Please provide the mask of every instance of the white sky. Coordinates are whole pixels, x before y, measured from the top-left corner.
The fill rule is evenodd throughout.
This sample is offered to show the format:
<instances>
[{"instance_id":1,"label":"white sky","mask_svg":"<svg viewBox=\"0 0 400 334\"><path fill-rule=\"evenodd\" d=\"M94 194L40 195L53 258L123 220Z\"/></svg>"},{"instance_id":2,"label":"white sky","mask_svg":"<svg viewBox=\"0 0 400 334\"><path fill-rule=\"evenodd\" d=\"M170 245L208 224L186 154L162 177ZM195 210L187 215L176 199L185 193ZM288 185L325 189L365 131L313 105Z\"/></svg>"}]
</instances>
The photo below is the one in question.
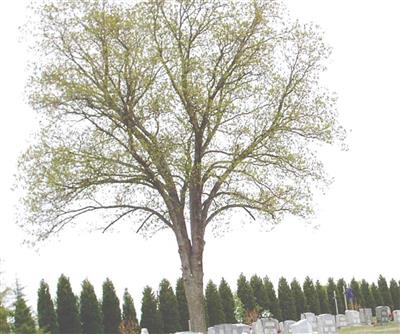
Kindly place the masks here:
<instances>
[{"instance_id":1,"label":"white sky","mask_svg":"<svg viewBox=\"0 0 400 334\"><path fill-rule=\"evenodd\" d=\"M329 276L375 280L380 273L389 278L400 279L398 256L400 229L398 210L400 179L399 173L400 115L398 96L400 72L399 18L400 2L396 0L377 1L355 0L287 0L292 17L319 24L326 33L326 39L333 49L329 70L324 77L324 84L338 93L341 122L350 132L348 138L349 152L343 152L333 149L326 152L323 157L327 170L336 180L324 196L315 199L317 211L313 224L321 226L318 230L296 219L289 219L271 232L261 232L258 226L238 227L221 237L208 236L204 259L206 278L218 282L223 275L233 287L240 272L270 276L275 283L281 275L290 280L295 277L301 280L307 275L325 282ZM164 276L174 283L180 272L177 248L171 231L162 232L148 241L132 233L91 234L75 230L71 230L43 245L36 251L22 245L24 235L15 224L15 207L17 195L11 191L17 158L27 145L35 125L33 112L24 102L27 56L17 27L26 20L26 0L0 1L0 91L1 113L0 150L0 257L3 261L1 266L9 283L18 277L32 306L36 304L36 291L42 277L49 283L54 297L58 276L63 273L70 277L76 294L83 279L90 278L100 296L102 283L106 277L112 278L120 297L127 286L134 296L136 307L139 313L142 288L147 284L155 288Z\"/></svg>"}]
</instances>

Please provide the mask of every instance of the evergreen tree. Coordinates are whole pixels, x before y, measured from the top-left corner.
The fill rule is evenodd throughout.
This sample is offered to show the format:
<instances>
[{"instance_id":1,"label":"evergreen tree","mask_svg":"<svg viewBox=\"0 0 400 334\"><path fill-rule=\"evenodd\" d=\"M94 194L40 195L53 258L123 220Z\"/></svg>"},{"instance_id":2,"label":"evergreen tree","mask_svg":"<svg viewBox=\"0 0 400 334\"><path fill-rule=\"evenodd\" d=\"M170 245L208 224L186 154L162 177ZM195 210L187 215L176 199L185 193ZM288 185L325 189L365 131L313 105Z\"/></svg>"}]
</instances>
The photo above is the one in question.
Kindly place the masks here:
<instances>
[{"instance_id":1,"label":"evergreen tree","mask_svg":"<svg viewBox=\"0 0 400 334\"><path fill-rule=\"evenodd\" d=\"M393 300L386 280L381 274L378 279L378 287L380 291L383 301L384 305L387 306L389 306L393 311Z\"/></svg>"},{"instance_id":2,"label":"evergreen tree","mask_svg":"<svg viewBox=\"0 0 400 334\"><path fill-rule=\"evenodd\" d=\"M189 315L186 296L185 294L184 287L183 279L179 278L176 285L176 294L178 306L180 323L182 331L188 331L189 329L188 325L189 321Z\"/></svg>"},{"instance_id":3,"label":"evergreen tree","mask_svg":"<svg viewBox=\"0 0 400 334\"><path fill-rule=\"evenodd\" d=\"M40 285L38 292L37 308L38 318L38 324L40 329L46 333L53 334L57 334L59 333L56 314L53 302L50 293L48 284L43 280L41 280Z\"/></svg>"},{"instance_id":4,"label":"evergreen tree","mask_svg":"<svg viewBox=\"0 0 400 334\"><path fill-rule=\"evenodd\" d=\"M344 279L342 278L337 281L337 289L338 295L337 295L339 311L340 314L344 314L345 312L346 305L345 301L345 297L344 293L346 289L346 283Z\"/></svg>"},{"instance_id":5,"label":"evergreen tree","mask_svg":"<svg viewBox=\"0 0 400 334\"><path fill-rule=\"evenodd\" d=\"M303 284L303 289L306 301L306 308L307 312L312 312L317 315L320 314L320 306L318 296L313 282L310 277L307 276Z\"/></svg>"},{"instance_id":6,"label":"evergreen tree","mask_svg":"<svg viewBox=\"0 0 400 334\"><path fill-rule=\"evenodd\" d=\"M296 279L293 279L291 283L291 289L293 298L295 303L296 311L296 315L294 319L292 320L298 320L300 319L300 315L305 312L305 297L302 289L299 283Z\"/></svg>"},{"instance_id":7,"label":"evergreen tree","mask_svg":"<svg viewBox=\"0 0 400 334\"><path fill-rule=\"evenodd\" d=\"M210 280L206 286L205 295L206 303L207 307L208 321L209 326L213 326L219 324L225 323L225 318L222 304L220 296L216 285Z\"/></svg>"},{"instance_id":8,"label":"evergreen tree","mask_svg":"<svg viewBox=\"0 0 400 334\"><path fill-rule=\"evenodd\" d=\"M116 294L114 286L111 280L108 277L103 284L102 308L103 328L105 334L119 334L119 328L121 321L121 314L120 303L118 298Z\"/></svg>"},{"instance_id":9,"label":"evergreen tree","mask_svg":"<svg viewBox=\"0 0 400 334\"><path fill-rule=\"evenodd\" d=\"M266 276L263 281L267 293L269 304L269 310L275 318L281 321L282 317L278 299L277 299L274 287L272 283L267 276Z\"/></svg>"},{"instance_id":10,"label":"evergreen tree","mask_svg":"<svg viewBox=\"0 0 400 334\"><path fill-rule=\"evenodd\" d=\"M15 309L13 313L14 319L13 334L35 334L36 332L35 322L32 316L30 308L27 305L24 297L20 288L17 282L16 300L14 304Z\"/></svg>"},{"instance_id":11,"label":"evergreen tree","mask_svg":"<svg viewBox=\"0 0 400 334\"><path fill-rule=\"evenodd\" d=\"M140 333L140 330L136 312L133 299L127 289L125 289L123 297L123 301L122 322L122 326L124 330L124 334L136 334Z\"/></svg>"},{"instance_id":12,"label":"evergreen tree","mask_svg":"<svg viewBox=\"0 0 400 334\"><path fill-rule=\"evenodd\" d=\"M323 314L328 314L333 313L330 309L330 304L329 304L327 292L325 287L321 285L319 281L317 279L315 286L316 292L318 297L320 308L320 313Z\"/></svg>"},{"instance_id":13,"label":"evergreen tree","mask_svg":"<svg viewBox=\"0 0 400 334\"><path fill-rule=\"evenodd\" d=\"M180 331L180 325L178 305L176 297L172 288L168 280L164 279L160 282L159 293L159 307L163 328L163 333L172 333Z\"/></svg>"},{"instance_id":14,"label":"evergreen tree","mask_svg":"<svg viewBox=\"0 0 400 334\"><path fill-rule=\"evenodd\" d=\"M359 282L354 279L356 278L353 278L350 283L350 286L352 290L353 294L353 304L355 310L364 306L365 302L363 299L363 295L362 295Z\"/></svg>"},{"instance_id":15,"label":"evergreen tree","mask_svg":"<svg viewBox=\"0 0 400 334\"><path fill-rule=\"evenodd\" d=\"M158 334L162 333L162 329L161 316L157 304L157 300L151 288L147 286L144 288L142 302L140 328L147 328L150 334Z\"/></svg>"},{"instance_id":16,"label":"evergreen tree","mask_svg":"<svg viewBox=\"0 0 400 334\"><path fill-rule=\"evenodd\" d=\"M380 291L375 283L372 283L371 286L371 293L375 301L377 307L378 306L384 306L384 302Z\"/></svg>"},{"instance_id":17,"label":"evergreen tree","mask_svg":"<svg viewBox=\"0 0 400 334\"><path fill-rule=\"evenodd\" d=\"M8 309L6 309L6 307L2 305L1 300L0 302L0 333L3 334L8 334L11 332L11 328L8 319L10 315L10 313Z\"/></svg>"},{"instance_id":18,"label":"evergreen tree","mask_svg":"<svg viewBox=\"0 0 400 334\"><path fill-rule=\"evenodd\" d=\"M218 290L222 305L223 308L225 321L228 323L232 323L232 324L236 323L235 314L235 307L233 294L227 282L222 277Z\"/></svg>"},{"instance_id":19,"label":"evergreen tree","mask_svg":"<svg viewBox=\"0 0 400 334\"><path fill-rule=\"evenodd\" d=\"M375 300L371 292L371 291L370 287L368 283L364 278L361 282L360 286L360 290L362 297L362 301L363 299L364 303L363 307L370 308L371 308L374 313L376 305Z\"/></svg>"},{"instance_id":20,"label":"evergreen tree","mask_svg":"<svg viewBox=\"0 0 400 334\"><path fill-rule=\"evenodd\" d=\"M81 334L81 328L78 309L77 297L73 293L70 283L69 279L65 276L61 275L58 281L57 289L56 310L59 329L59 334Z\"/></svg>"},{"instance_id":21,"label":"evergreen tree","mask_svg":"<svg viewBox=\"0 0 400 334\"><path fill-rule=\"evenodd\" d=\"M288 320L292 320L296 318L296 308L293 296L289 286L285 278L281 277L278 284L278 298L281 311L282 321Z\"/></svg>"},{"instance_id":22,"label":"evergreen tree","mask_svg":"<svg viewBox=\"0 0 400 334\"><path fill-rule=\"evenodd\" d=\"M395 280L393 278L390 282L390 292L392 297L393 303L393 310L399 310L400 308L400 290L399 286Z\"/></svg>"},{"instance_id":23,"label":"evergreen tree","mask_svg":"<svg viewBox=\"0 0 400 334\"><path fill-rule=\"evenodd\" d=\"M101 310L99 302L95 293L94 288L88 280L84 280L82 284L82 288L80 298L80 316L82 328L82 334L103 334L103 326L102 321Z\"/></svg>"},{"instance_id":24,"label":"evergreen tree","mask_svg":"<svg viewBox=\"0 0 400 334\"><path fill-rule=\"evenodd\" d=\"M255 298L256 303L261 309L262 310L267 310L270 308L269 304L268 295L264 284L263 283L262 279L258 276L257 275L253 275L250 280L250 284L253 291L253 294Z\"/></svg>"},{"instance_id":25,"label":"evergreen tree","mask_svg":"<svg viewBox=\"0 0 400 334\"><path fill-rule=\"evenodd\" d=\"M339 291L333 278L329 278L328 280L327 291L328 300L330 307L330 309L332 314L336 314L335 293L336 295L336 300L338 308L338 312L344 312L344 307L342 303L342 299L340 297Z\"/></svg>"},{"instance_id":26,"label":"evergreen tree","mask_svg":"<svg viewBox=\"0 0 400 334\"><path fill-rule=\"evenodd\" d=\"M237 294L241 301L246 311L247 312L255 309L256 307L256 303L253 291L251 286L244 275L240 273L240 275L237 282Z\"/></svg>"}]
</instances>

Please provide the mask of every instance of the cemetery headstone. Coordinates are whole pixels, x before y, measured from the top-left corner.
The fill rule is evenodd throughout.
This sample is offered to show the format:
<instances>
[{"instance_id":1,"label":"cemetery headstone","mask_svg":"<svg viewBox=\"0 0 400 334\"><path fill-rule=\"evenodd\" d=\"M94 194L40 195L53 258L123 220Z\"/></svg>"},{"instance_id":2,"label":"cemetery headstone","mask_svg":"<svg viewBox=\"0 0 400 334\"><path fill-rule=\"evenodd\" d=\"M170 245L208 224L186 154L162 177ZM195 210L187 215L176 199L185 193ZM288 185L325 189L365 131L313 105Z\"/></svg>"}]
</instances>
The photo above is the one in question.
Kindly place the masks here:
<instances>
[{"instance_id":1,"label":"cemetery headstone","mask_svg":"<svg viewBox=\"0 0 400 334\"><path fill-rule=\"evenodd\" d=\"M358 311L354 310L346 310L345 313L347 324L349 326L356 326L361 325L360 318L360 314Z\"/></svg>"},{"instance_id":2,"label":"cemetery headstone","mask_svg":"<svg viewBox=\"0 0 400 334\"><path fill-rule=\"evenodd\" d=\"M256 321L252 326L252 333L255 334L277 334L279 331L279 324L278 320L271 318L261 318Z\"/></svg>"},{"instance_id":3,"label":"cemetery headstone","mask_svg":"<svg viewBox=\"0 0 400 334\"><path fill-rule=\"evenodd\" d=\"M379 306L375 308L376 312L376 317L377 323L381 324L385 324L389 322L390 320L390 307L388 306Z\"/></svg>"},{"instance_id":4,"label":"cemetery headstone","mask_svg":"<svg viewBox=\"0 0 400 334\"><path fill-rule=\"evenodd\" d=\"M313 329L312 325L307 319L303 319L291 325L289 328L291 334L311 334L313 333Z\"/></svg>"},{"instance_id":5,"label":"cemetery headstone","mask_svg":"<svg viewBox=\"0 0 400 334\"><path fill-rule=\"evenodd\" d=\"M290 327L292 325L296 323L296 321L291 320L287 320L283 322L283 333L286 334L291 334Z\"/></svg>"},{"instance_id":6,"label":"cemetery headstone","mask_svg":"<svg viewBox=\"0 0 400 334\"><path fill-rule=\"evenodd\" d=\"M142 328L141 330L141 334L149 334L148 329L146 328Z\"/></svg>"},{"instance_id":7,"label":"cemetery headstone","mask_svg":"<svg viewBox=\"0 0 400 334\"><path fill-rule=\"evenodd\" d=\"M393 321L396 323L400 323L400 310L394 310L393 313Z\"/></svg>"},{"instance_id":8,"label":"cemetery headstone","mask_svg":"<svg viewBox=\"0 0 400 334\"><path fill-rule=\"evenodd\" d=\"M245 324L219 324L208 328L208 334L250 334L251 330L251 327Z\"/></svg>"},{"instance_id":9,"label":"cemetery headstone","mask_svg":"<svg viewBox=\"0 0 400 334\"><path fill-rule=\"evenodd\" d=\"M336 320L336 327L340 329L341 328L343 328L347 326L347 323L346 316L342 314L338 314L338 316L337 314L335 318Z\"/></svg>"},{"instance_id":10,"label":"cemetery headstone","mask_svg":"<svg viewBox=\"0 0 400 334\"><path fill-rule=\"evenodd\" d=\"M302 314L301 315L301 319L305 319L309 321L311 323L313 331L316 332L318 329L317 323L317 319L315 314L311 312L306 312Z\"/></svg>"},{"instance_id":11,"label":"cemetery headstone","mask_svg":"<svg viewBox=\"0 0 400 334\"><path fill-rule=\"evenodd\" d=\"M318 331L319 334L336 334L337 332L336 327L335 318L333 315L329 314L322 314L317 317Z\"/></svg>"},{"instance_id":12,"label":"cemetery headstone","mask_svg":"<svg viewBox=\"0 0 400 334\"><path fill-rule=\"evenodd\" d=\"M372 323L372 309L368 308L361 308L360 310L359 308L360 320L361 324L366 325L371 325Z\"/></svg>"}]
</instances>

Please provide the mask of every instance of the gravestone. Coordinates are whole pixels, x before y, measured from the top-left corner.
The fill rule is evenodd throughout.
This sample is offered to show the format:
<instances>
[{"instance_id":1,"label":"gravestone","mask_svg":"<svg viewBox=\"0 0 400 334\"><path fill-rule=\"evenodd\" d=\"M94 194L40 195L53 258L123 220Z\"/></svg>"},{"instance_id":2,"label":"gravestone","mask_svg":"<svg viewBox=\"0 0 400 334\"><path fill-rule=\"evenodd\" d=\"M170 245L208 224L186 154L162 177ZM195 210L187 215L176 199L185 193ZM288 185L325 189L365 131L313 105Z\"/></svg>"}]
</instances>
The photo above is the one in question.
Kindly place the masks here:
<instances>
[{"instance_id":1,"label":"gravestone","mask_svg":"<svg viewBox=\"0 0 400 334\"><path fill-rule=\"evenodd\" d=\"M290 326L296 323L295 321L291 320L287 320L283 322L283 333L285 334L289 334L291 333L290 328Z\"/></svg>"},{"instance_id":2,"label":"gravestone","mask_svg":"<svg viewBox=\"0 0 400 334\"><path fill-rule=\"evenodd\" d=\"M312 334L313 332L312 324L306 319L303 319L291 325L289 328L291 334Z\"/></svg>"},{"instance_id":3,"label":"gravestone","mask_svg":"<svg viewBox=\"0 0 400 334\"><path fill-rule=\"evenodd\" d=\"M146 328L142 328L141 330L141 334L149 334L148 329Z\"/></svg>"},{"instance_id":4,"label":"gravestone","mask_svg":"<svg viewBox=\"0 0 400 334\"><path fill-rule=\"evenodd\" d=\"M393 313L393 321L396 323L400 323L400 310L394 310Z\"/></svg>"},{"instance_id":5,"label":"gravestone","mask_svg":"<svg viewBox=\"0 0 400 334\"><path fill-rule=\"evenodd\" d=\"M372 323L372 309L368 308L363 308L359 309L360 316L360 320L361 324L366 325L371 325Z\"/></svg>"},{"instance_id":6,"label":"gravestone","mask_svg":"<svg viewBox=\"0 0 400 334\"><path fill-rule=\"evenodd\" d=\"M336 327L340 329L341 328L347 327L347 323L346 316L342 314L337 314L335 318L336 322Z\"/></svg>"},{"instance_id":7,"label":"gravestone","mask_svg":"<svg viewBox=\"0 0 400 334\"><path fill-rule=\"evenodd\" d=\"M208 334L246 334L246 333L250 334L251 328L250 326L243 324L219 324L208 328Z\"/></svg>"},{"instance_id":8,"label":"gravestone","mask_svg":"<svg viewBox=\"0 0 400 334\"><path fill-rule=\"evenodd\" d=\"M317 323L317 319L315 314L311 312L306 312L301 314L301 319L305 319L307 320L311 323L313 331L316 332L317 332L318 328Z\"/></svg>"},{"instance_id":9,"label":"gravestone","mask_svg":"<svg viewBox=\"0 0 400 334\"><path fill-rule=\"evenodd\" d=\"M256 322L252 324L252 333L255 334L275 334L279 333L279 324L278 320L271 318L261 318L256 321Z\"/></svg>"},{"instance_id":10,"label":"gravestone","mask_svg":"<svg viewBox=\"0 0 400 334\"><path fill-rule=\"evenodd\" d=\"M377 323L381 324L385 324L389 322L390 320L390 307L388 306L380 306L376 307L376 317Z\"/></svg>"},{"instance_id":11,"label":"gravestone","mask_svg":"<svg viewBox=\"0 0 400 334\"><path fill-rule=\"evenodd\" d=\"M337 332L336 327L335 318L333 315L329 314L322 314L317 317L318 331L319 334L336 334Z\"/></svg>"},{"instance_id":12,"label":"gravestone","mask_svg":"<svg viewBox=\"0 0 400 334\"><path fill-rule=\"evenodd\" d=\"M360 318L360 314L358 311L354 310L346 310L345 313L347 324L349 326L356 326L361 325Z\"/></svg>"}]
</instances>

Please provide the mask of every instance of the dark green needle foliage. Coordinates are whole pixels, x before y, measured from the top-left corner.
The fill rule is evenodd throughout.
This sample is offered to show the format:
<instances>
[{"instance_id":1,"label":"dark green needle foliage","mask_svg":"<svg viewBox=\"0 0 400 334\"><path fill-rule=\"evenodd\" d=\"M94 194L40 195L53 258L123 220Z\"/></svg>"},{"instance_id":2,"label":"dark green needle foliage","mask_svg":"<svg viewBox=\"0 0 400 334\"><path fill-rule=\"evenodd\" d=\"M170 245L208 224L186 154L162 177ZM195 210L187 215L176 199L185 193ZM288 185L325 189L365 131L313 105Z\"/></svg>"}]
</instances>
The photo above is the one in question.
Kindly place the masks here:
<instances>
[{"instance_id":1,"label":"dark green needle foliage","mask_svg":"<svg viewBox=\"0 0 400 334\"><path fill-rule=\"evenodd\" d=\"M180 331L180 325L178 305L176 297L169 281L165 279L163 279L160 284L159 291L159 307L163 328L163 333L172 333Z\"/></svg>"},{"instance_id":2,"label":"dark green needle foliage","mask_svg":"<svg viewBox=\"0 0 400 334\"><path fill-rule=\"evenodd\" d=\"M36 332L35 322L32 316L31 310L27 305L24 297L21 290L17 289L16 300L14 304L14 327L13 334L35 334Z\"/></svg>"},{"instance_id":3,"label":"dark green needle foliage","mask_svg":"<svg viewBox=\"0 0 400 334\"><path fill-rule=\"evenodd\" d=\"M80 316L82 327L82 334L103 334L103 328L100 304L95 293L94 288L88 280L84 280L82 284L82 288L80 298Z\"/></svg>"},{"instance_id":4,"label":"dark green needle foliage","mask_svg":"<svg viewBox=\"0 0 400 334\"><path fill-rule=\"evenodd\" d=\"M177 281L176 288L176 294L178 306L180 322L181 327L182 331L188 331L189 329L188 322L189 324L189 314L186 296L185 294L184 287L183 279L179 278Z\"/></svg>"},{"instance_id":5,"label":"dark green needle foliage","mask_svg":"<svg viewBox=\"0 0 400 334\"><path fill-rule=\"evenodd\" d=\"M263 281L265 288L266 289L269 302L270 309L269 310L276 319L281 320L282 318L281 312L279 304L274 287L272 283L269 279L268 277L265 277Z\"/></svg>"},{"instance_id":6,"label":"dark green needle foliage","mask_svg":"<svg viewBox=\"0 0 400 334\"><path fill-rule=\"evenodd\" d=\"M247 312L255 309L256 305L256 303L253 290L250 284L247 280L245 276L241 273L240 275L237 282L237 295L241 301L244 307Z\"/></svg>"},{"instance_id":7,"label":"dark green needle foliage","mask_svg":"<svg viewBox=\"0 0 400 334\"><path fill-rule=\"evenodd\" d=\"M384 305L387 306L389 306L393 311L393 300L386 280L381 274L378 279L378 287L382 297Z\"/></svg>"},{"instance_id":8,"label":"dark green needle foliage","mask_svg":"<svg viewBox=\"0 0 400 334\"><path fill-rule=\"evenodd\" d=\"M125 330L126 334L136 334L140 333L140 329L135 308L133 299L127 289L125 289L123 297L123 302L122 321L122 325Z\"/></svg>"},{"instance_id":9,"label":"dark green needle foliage","mask_svg":"<svg viewBox=\"0 0 400 334\"><path fill-rule=\"evenodd\" d=\"M293 279L291 283L291 287L292 295L293 296L296 308L296 317L291 320L298 320L300 319L300 315L305 312L305 309L306 305L304 293L299 282L295 279Z\"/></svg>"},{"instance_id":10,"label":"dark green needle foliage","mask_svg":"<svg viewBox=\"0 0 400 334\"><path fill-rule=\"evenodd\" d=\"M250 279L250 284L252 288L256 303L261 309L262 311L271 309L270 308L267 292L262 280L258 275L253 275Z\"/></svg>"},{"instance_id":11,"label":"dark green needle foliage","mask_svg":"<svg viewBox=\"0 0 400 334\"><path fill-rule=\"evenodd\" d=\"M119 328L121 321L121 314L120 303L118 298L116 294L114 286L111 280L107 278L103 285L102 310L104 334L119 334Z\"/></svg>"},{"instance_id":12,"label":"dark green needle foliage","mask_svg":"<svg viewBox=\"0 0 400 334\"><path fill-rule=\"evenodd\" d=\"M233 324L237 322L235 318L235 307L233 294L231 289L228 284L225 280L226 279L222 278L219 286L218 290L222 305L226 323L231 323Z\"/></svg>"},{"instance_id":13,"label":"dark green needle foliage","mask_svg":"<svg viewBox=\"0 0 400 334\"><path fill-rule=\"evenodd\" d=\"M288 320L292 320L296 318L296 308L294 300L288 283L286 279L282 277L279 279L278 288L278 295L279 303L281 311L282 321Z\"/></svg>"},{"instance_id":14,"label":"dark green needle foliage","mask_svg":"<svg viewBox=\"0 0 400 334\"><path fill-rule=\"evenodd\" d=\"M375 301L376 306L383 306L384 304L384 302L380 291L378 287L375 283L372 283L371 286L371 293Z\"/></svg>"},{"instance_id":15,"label":"dark green needle foliage","mask_svg":"<svg viewBox=\"0 0 400 334\"><path fill-rule=\"evenodd\" d=\"M225 319L223 308L220 296L216 285L210 280L206 286L205 295L207 308L208 320L208 325L211 326L224 323Z\"/></svg>"},{"instance_id":16,"label":"dark green needle foliage","mask_svg":"<svg viewBox=\"0 0 400 334\"><path fill-rule=\"evenodd\" d=\"M158 303L154 293L151 288L147 286L144 290L143 293L141 312L141 316L140 327L148 329L149 333L154 334L158 334L162 333L162 327L161 316L158 307Z\"/></svg>"},{"instance_id":17,"label":"dark green needle foliage","mask_svg":"<svg viewBox=\"0 0 400 334\"><path fill-rule=\"evenodd\" d=\"M321 285L319 281L317 279L315 287L317 294L320 307L320 313L322 314L326 314L331 313L330 306L328 301L328 297L327 292L325 287Z\"/></svg>"},{"instance_id":18,"label":"dark green needle foliage","mask_svg":"<svg viewBox=\"0 0 400 334\"><path fill-rule=\"evenodd\" d=\"M307 312L311 312L315 314L320 314L320 306L318 296L313 282L310 277L307 276L303 284L303 289L306 300L306 308Z\"/></svg>"},{"instance_id":19,"label":"dark green needle foliage","mask_svg":"<svg viewBox=\"0 0 400 334\"><path fill-rule=\"evenodd\" d=\"M399 310L400 308L400 289L398 284L393 278L390 282L390 292L392 297L393 303L393 309L395 310Z\"/></svg>"},{"instance_id":20,"label":"dark green needle foliage","mask_svg":"<svg viewBox=\"0 0 400 334\"><path fill-rule=\"evenodd\" d=\"M46 333L51 334L58 334L59 332L57 321L57 318L53 301L50 293L48 284L43 280L41 280L40 285L38 292L37 308L38 320L39 329Z\"/></svg>"}]
</instances>

